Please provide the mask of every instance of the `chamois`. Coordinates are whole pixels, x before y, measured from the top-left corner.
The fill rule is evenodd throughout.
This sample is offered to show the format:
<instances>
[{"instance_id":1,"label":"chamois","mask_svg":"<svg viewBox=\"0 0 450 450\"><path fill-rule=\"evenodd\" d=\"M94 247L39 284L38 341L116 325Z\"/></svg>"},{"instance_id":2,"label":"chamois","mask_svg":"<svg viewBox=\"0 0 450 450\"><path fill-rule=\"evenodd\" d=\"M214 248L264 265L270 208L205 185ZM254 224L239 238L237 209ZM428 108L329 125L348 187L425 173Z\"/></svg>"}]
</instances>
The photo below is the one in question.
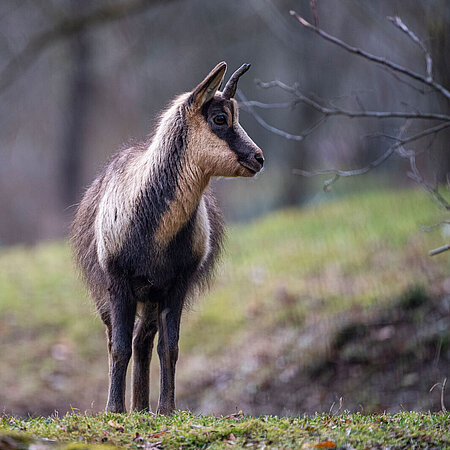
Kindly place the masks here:
<instances>
[{"instance_id":1,"label":"chamois","mask_svg":"<svg viewBox=\"0 0 450 450\"><path fill-rule=\"evenodd\" d=\"M177 97L162 115L153 137L146 143L124 149L116 153L85 193L79 205L72 226L71 234L75 257L106 329L109 361L109 394L106 409L115 412L124 412L126 373L129 361L133 354L131 408L138 411L149 410L149 368L154 338L158 330L157 352L160 360L160 392L158 413L169 414L175 410L175 367L178 356L178 346L181 312L190 294L208 281L219 252L224 231L222 216L208 184L213 176L238 177L252 177L261 170L264 162L262 151L249 137L238 122L238 107L234 97L239 77L249 69L249 64L242 65L231 77L222 92L218 91L226 70L226 62L220 62L194 90Z\"/></svg>"}]
</instances>

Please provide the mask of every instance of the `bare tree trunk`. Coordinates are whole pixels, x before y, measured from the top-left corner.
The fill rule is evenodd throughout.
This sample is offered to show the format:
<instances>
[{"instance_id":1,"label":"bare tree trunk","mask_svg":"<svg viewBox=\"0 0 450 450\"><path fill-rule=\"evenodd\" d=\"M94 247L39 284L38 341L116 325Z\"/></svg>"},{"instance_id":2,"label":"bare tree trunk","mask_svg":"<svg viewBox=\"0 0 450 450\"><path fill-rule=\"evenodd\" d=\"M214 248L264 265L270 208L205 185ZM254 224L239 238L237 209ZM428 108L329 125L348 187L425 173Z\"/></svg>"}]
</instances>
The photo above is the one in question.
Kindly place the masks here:
<instances>
[{"instance_id":1,"label":"bare tree trunk","mask_svg":"<svg viewBox=\"0 0 450 450\"><path fill-rule=\"evenodd\" d=\"M61 202L64 207L72 205L77 201L81 187L82 151L85 139L88 116L90 94L92 89L90 67L90 46L88 36L84 31L80 31L69 40L70 52L70 64L71 68L69 78L66 127L64 132L60 165L61 187ZM71 7L75 15L85 3L75 0L71 0Z\"/></svg>"}]
</instances>

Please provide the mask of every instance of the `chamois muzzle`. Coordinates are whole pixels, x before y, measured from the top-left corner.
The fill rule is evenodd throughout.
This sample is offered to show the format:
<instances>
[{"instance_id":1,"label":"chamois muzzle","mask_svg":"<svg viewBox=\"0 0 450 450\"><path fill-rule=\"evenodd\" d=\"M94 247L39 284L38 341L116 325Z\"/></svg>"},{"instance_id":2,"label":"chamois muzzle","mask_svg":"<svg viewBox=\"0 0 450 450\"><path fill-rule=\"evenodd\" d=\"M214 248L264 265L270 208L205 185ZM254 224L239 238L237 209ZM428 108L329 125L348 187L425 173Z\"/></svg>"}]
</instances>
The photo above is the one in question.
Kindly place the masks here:
<instances>
[{"instance_id":1,"label":"chamois muzzle","mask_svg":"<svg viewBox=\"0 0 450 450\"><path fill-rule=\"evenodd\" d=\"M250 68L250 64L244 64L237 70L236 70L230 78L224 89L222 93L222 97L229 100L229 99L233 98L236 92L237 86L238 81L241 76Z\"/></svg>"},{"instance_id":2,"label":"chamois muzzle","mask_svg":"<svg viewBox=\"0 0 450 450\"><path fill-rule=\"evenodd\" d=\"M249 174L248 176L253 176L262 170L264 163L264 159L261 149L257 148L256 152L251 151L249 155L238 158L239 163L248 170Z\"/></svg>"}]
</instances>

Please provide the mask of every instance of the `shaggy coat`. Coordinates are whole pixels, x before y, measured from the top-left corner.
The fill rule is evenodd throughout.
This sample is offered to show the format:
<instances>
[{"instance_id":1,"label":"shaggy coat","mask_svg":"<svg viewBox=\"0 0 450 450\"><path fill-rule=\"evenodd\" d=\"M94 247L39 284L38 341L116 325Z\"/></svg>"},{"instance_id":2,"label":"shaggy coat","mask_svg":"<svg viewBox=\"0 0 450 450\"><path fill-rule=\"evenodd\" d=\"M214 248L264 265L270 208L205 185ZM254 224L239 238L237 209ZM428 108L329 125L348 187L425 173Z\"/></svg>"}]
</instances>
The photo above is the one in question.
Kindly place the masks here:
<instances>
[{"instance_id":1,"label":"shaggy coat","mask_svg":"<svg viewBox=\"0 0 450 450\"><path fill-rule=\"evenodd\" d=\"M149 410L149 367L154 337L158 331L158 351L161 369L159 413L170 414L175 408L175 367L178 355L178 344L181 313L189 295L208 281L220 250L224 230L222 216L208 185L212 176L252 176L262 168L263 160L262 152L247 135L238 122L238 107L233 98L238 78L250 67L245 64L233 75L222 93L217 92L226 70L226 63L219 63L193 91L179 96L162 115L155 133L149 142L121 150L113 157L86 192L78 208L72 227L72 239L75 256L107 331L110 381L107 410L125 412L125 380L128 363L133 353L132 393L131 408L137 410Z\"/></svg>"}]
</instances>

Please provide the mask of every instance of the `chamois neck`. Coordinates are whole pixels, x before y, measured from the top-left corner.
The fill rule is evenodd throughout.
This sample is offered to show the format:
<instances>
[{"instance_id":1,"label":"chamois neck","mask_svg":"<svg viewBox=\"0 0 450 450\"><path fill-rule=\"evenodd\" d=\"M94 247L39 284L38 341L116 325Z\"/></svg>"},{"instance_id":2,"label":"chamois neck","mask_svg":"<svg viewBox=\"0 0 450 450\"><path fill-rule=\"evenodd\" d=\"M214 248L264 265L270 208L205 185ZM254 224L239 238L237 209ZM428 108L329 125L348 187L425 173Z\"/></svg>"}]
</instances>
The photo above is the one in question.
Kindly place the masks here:
<instances>
[{"instance_id":1,"label":"chamois neck","mask_svg":"<svg viewBox=\"0 0 450 450\"><path fill-rule=\"evenodd\" d=\"M155 235L155 239L158 244L164 246L168 244L172 239L194 215L201 200L204 192L209 182L209 177L201 176L200 171L195 167L191 167L186 159L184 161L183 168L178 174L176 182L176 187L173 198L167 203L165 211L160 220Z\"/></svg>"},{"instance_id":2,"label":"chamois neck","mask_svg":"<svg viewBox=\"0 0 450 450\"><path fill-rule=\"evenodd\" d=\"M154 166L154 178L152 187L161 193L157 196L161 199L160 209L162 213L158 221L155 237L156 242L160 245L167 245L172 239L194 215L201 200L204 191L209 183L210 177L203 172L187 144L187 130L182 107L178 107L174 110L169 110L163 117L149 150L153 156Z\"/></svg>"}]
</instances>

